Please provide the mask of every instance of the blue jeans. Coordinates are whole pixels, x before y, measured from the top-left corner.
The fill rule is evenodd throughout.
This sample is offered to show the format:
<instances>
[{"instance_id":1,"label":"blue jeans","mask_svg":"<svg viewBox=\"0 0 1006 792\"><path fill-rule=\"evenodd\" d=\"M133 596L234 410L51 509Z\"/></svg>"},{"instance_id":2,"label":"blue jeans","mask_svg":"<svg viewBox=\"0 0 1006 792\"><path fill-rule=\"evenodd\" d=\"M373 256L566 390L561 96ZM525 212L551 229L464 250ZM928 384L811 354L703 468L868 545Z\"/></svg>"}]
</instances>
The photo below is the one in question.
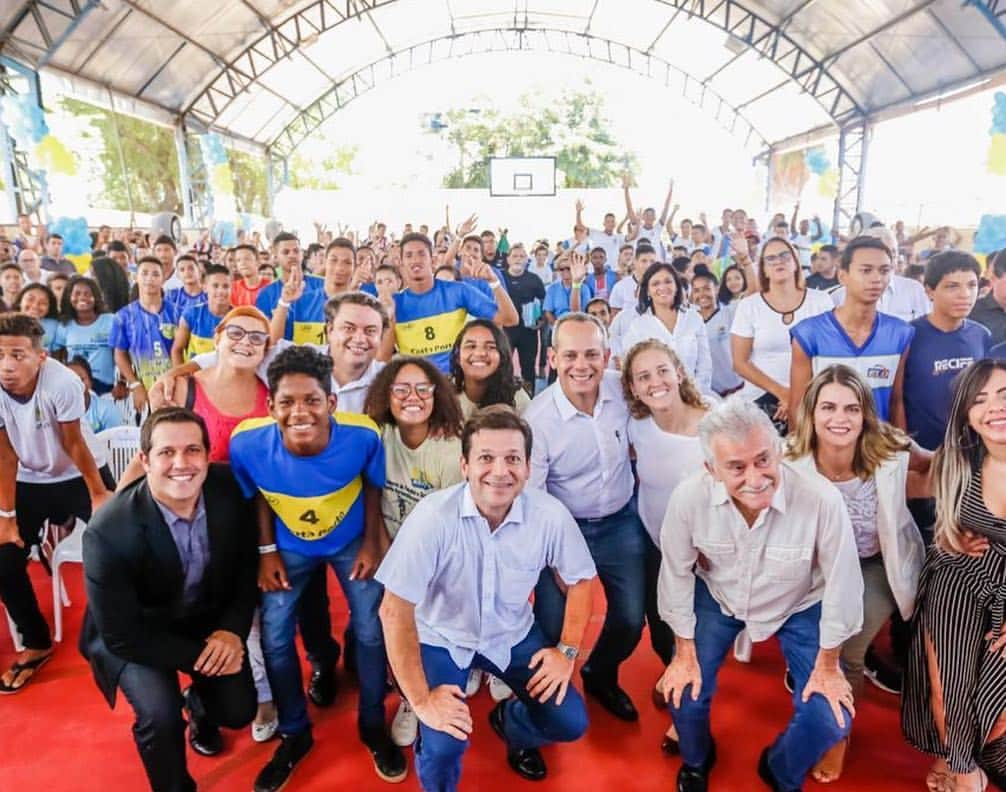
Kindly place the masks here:
<instances>
[{"instance_id":1,"label":"blue jeans","mask_svg":"<svg viewBox=\"0 0 1006 792\"><path fill-rule=\"evenodd\" d=\"M314 557L288 552L281 552L291 590L263 593L261 609L262 643L268 677L278 711L280 733L284 735L300 734L310 727L300 665L295 644L298 602L313 572L321 565L329 563L336 575L350 608L350 622L356 637L360 691L358 723L361 732L385 728L383 703L387 676L385 647L378 612L383 593L383 586L374 579L350 580L349 575L362 541L362 536L331 556Z\"/></svg>"},{"instance_id":2,"label":"blue jeans","mask_svg":"<svg viewBox=\"0 0 1006 792\"><path fill-rule=\"evenodd\" d=\"M595 564L607 601L607 610L603 626L593 650L582 668L582 673L600 686L617 685L619 665L631 655L641 638L645 609L645 561L647 538L632 501L618 512L598 520L577 520ZM545 634L554 645L560 638L565 611L565 597L557 586L551 569L544 569L535 590L534 616Z\"/></svg>"},{"instance_id":3,"label":"blue jeans","mask_svg":"<svg viewBox=\"0 0 1006 792\"><path fill-rule=\"evenodd\" d=\"M795 711L785 730L770 747L768 761L773 774L783 790L799 790L807 774L830 748L849 733L853 716L844 707L845 727L839 726L829 704L823 696L815 693L806 703L800 699L811 672L819 649L819 625L822 607L819 603L789 617L776 633L789 669L795 681L793 701ZM725 615L700 579L695 580L695 645L702 676L702 687L698 699L693 701L690 686L683 692L680 709L669 706L678 733L682 759L689 766L702 766L711 748L710 711L719 669L739 632L745 628L744 622Z\"/></svg>"},{"instance_id":4,"label":"blue jeans","mask_svg":"<svg viewBox=\"0 0 1006 792\"><path fill-rule=\"evenodd\" d=\"M512 648L509 667L501 670L481 655L476 654L470 667L486 671L504 680L519 699L504 703L504 731L508 747L512 749L534 748L554 742L571 742L582 736L587 727L587 714L582 697L571 683L561 705L557 705L554 696L544 704L529 697L526 686L533 673L529 666L531 658L539 649L553 645L535 623L525 638ZM417 773L423 790L427 792L450 792L457 789L461 772L462 757L468 746L468 740L459 740L444 732L435 730L420 722L420 733L415 752ZM456 665L445 648L421 644L421 657L428 685L431 690L442 685L455 685L464 689L469 671Z\"/></svg>"}]
</instances>

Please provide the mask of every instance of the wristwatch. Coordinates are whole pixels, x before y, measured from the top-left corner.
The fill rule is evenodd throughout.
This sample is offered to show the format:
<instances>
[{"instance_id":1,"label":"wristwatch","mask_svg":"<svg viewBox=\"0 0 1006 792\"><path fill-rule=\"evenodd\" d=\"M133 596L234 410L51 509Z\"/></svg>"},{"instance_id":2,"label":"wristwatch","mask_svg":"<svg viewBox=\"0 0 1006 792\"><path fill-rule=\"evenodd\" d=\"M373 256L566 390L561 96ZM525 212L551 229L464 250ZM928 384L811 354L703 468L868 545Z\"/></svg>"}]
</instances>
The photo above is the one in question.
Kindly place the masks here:
<instances>
[{"instance_id":1,"label":"wristwatch","mask_svg":"<svg viewBox=\"0 0 1006 792\"><path fill-rule=\"evenodd\" d=\"M557 643L556 647L568 660L573 661L575 660L579 653L579 648L560 642Z\"/></svg>"}]
</instances>

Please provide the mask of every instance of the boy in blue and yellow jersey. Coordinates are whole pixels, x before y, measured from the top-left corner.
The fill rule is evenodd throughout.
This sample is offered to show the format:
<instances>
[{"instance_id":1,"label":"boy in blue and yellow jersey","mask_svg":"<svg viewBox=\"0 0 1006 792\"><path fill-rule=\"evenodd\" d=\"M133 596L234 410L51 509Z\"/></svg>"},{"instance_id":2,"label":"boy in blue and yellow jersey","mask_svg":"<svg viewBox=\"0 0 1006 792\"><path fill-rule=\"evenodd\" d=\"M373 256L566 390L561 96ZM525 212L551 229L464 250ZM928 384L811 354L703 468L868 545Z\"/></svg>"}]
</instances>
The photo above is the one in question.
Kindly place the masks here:
<instances>
[{"instance_id":1,"label":"boy in blue and yellow jersey","mask_svg":"<svg viewBox=\"0 0 1006 792\"><path fill-rule=\"evenodd\" d=\"M324 261L324 279L322 288L308 288L310 277L300 270L294 269L284 281L280 296L271 316L271 333L274 342L284 339L299 344L323 345L327 343L326 330L325 305L329 299L352 289L355 263L355 248L349 239L341 237L334 240L327 246Z\"/></svg>"},{"instance_id":2,"label":"boy in blue and yellow jersey","mask_svg":"<svg viewBox=\"0 0 1006 792\"><path fill-rule=\"evenodd\" d=\"M272 248L273 257L279 269L280 278L274 281L259 291L254 302L255 306L271 319L274 310L280 298L284 284L292 272L296 271L304 275L306 290L320 289L323 283L323 278L302 272L301 252L298 238L291 233L281 232L273 239Z\"/></svg>"},{"instance_id":3,"label":"boy in blue and yellow jersey","mask_svg":"<svg viewBox=\"0 0 1006 792\"><path fill-rule=\"evenodd\" d=\"M411 233L403 236L401 244L401 270L406 289L393 296L393 324L395 340L399 353L429 358L441 371L449 372L450 352L456 338L470 316L477 318L490 319L502 327L517 326L518 315L510 298L492 268L483 262L478 263L473 275L489 283L494 299L490 299L465 283L434 279L432 244L424 234Z\"/></svg>"},{"instance_id":4,"label":"boy in blue and yellow jersey","mask_svg":"<svg viewBox=\"0 0 1006 792\"><path fill-rule=\"evenodd\" d=\"M203 303L189 308L182 313L176 332L171 353L173 365L178 366L199 354L214 351L214 333L222 318L230 310L231 276L226 267L215 265L208 265L203 280L203 288L206 299Z\"/></svg>"},{"instance_id":5,"label":"boy in blue and yellow jersey","mask_svg":"<svg viewBox=\"0 0 1006 792\"><path fill-rule=\"evenodd\" d=\"M378 429L367 417L335 412L336 396L331 392L332 360L308 347L295 346L280 353L268 368L270 418L246 420L235 429L230 446L231 467L245 495L256 500L259 535L262 641L268 676L279 715L280 746L254 782L255 792L277 792L313 744L295 641L297 605L312 573L325 563L332 567L347 599L355 639L360 691L358 726L361 739L371 752L378 776L387 781L400 781L408 771L405 759L386 732L383 704L387 661L378 610L384 589L373 577L388 540L380 513L381 490L385 481L385 457Z\"/></svg>"}]
</instances>

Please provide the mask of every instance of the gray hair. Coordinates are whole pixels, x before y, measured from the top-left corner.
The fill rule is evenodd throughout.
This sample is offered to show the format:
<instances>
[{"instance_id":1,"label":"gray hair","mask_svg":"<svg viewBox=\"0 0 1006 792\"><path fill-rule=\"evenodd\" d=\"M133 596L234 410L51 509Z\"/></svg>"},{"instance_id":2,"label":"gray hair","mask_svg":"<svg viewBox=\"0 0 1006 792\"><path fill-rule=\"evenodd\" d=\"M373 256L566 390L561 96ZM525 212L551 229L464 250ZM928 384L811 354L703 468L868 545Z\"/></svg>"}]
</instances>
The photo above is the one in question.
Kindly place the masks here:
<instances>
[{"instance_id":1,"label":"gray hair","mask_svg":"<svg viewBox=\"0 0 1006 792\"><path fill-rule=\"evenodd\" d=\"M591 314L580 311L581 312L568 312L557 319L552 329L552 349L558 349L557 343L560 327L567 322L571 322L594 325L599 330L602 340L602 346L605 350L608 349L608 331L601 320Z\"/></svg>"},{"instance_id":2,"label":"gray hair","mask_svg":"<svg viewBox=\"0 0 1006 792\"><path fill-rule=\"evenodd\" d=\"M755 404L736 395L728 398L711 409L700 421L698 425L699 440L705 460L712 465L714 461L712 443L716 436L724 435L734 440L744 440L755 430L759 428L764 429L773 440L773 444L776 450L781 450L782 442L771 420L765 412Z\"/></svg>"}]
</instances>

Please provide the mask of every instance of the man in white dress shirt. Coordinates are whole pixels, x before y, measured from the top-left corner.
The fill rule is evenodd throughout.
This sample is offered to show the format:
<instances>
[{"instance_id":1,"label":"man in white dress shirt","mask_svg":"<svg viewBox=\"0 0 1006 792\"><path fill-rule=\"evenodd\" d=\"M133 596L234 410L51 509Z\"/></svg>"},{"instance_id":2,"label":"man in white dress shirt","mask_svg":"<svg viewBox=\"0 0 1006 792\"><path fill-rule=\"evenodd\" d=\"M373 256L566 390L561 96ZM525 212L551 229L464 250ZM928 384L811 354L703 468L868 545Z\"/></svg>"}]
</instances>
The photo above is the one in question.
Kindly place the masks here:
<instances>
[{"instance_id":1,"label":"man in white dress shirt","mask_svg":"<svg viewBox=\"0 0 1006 792\"><path fill-rule=\"evenodd\" d=\"M544 779L547 770L537 747L548 743L577 740L588 726L583 700L570 683L576 658L591 611L594 568L586 545L569 512L551 495L526 487L533 436L527 424L508 407L495 405L477 412L466 424L462 438L462 471L467 481L424 497L408 516L376 575L386 588L381 613L390 663L400 686L422 724L415 754L420 785L428 792L452 792L459 784L462 760L473 724L463 690L470 668L479 668L500 676L515 692L518 699L500 702L489 715L492 728L506 742L509 765L526 780ZM569 591L559 638L547 637L535 622L528 599L541 570L560 578Z\"/></svg>"},{"instance_id":2,"label":"man in white dress shirt","mask_svg":"<svg viewBox=\"0 0 1006 792\"><path fill-rule=\"evenodd\" d=\"M628 413L617 372L605 371L609 356L605 327L596 317L577 312L563 315L555 325L549 361L557 371L557 382L535 397L524 416L534 432L530 486L546 489L569 509L585 538L606 594L607 612L599 639L581 671L585 691L596 698L608 711L622 720L635 721L639 716L629 696L618 686L618 666L631 655L641 636L645 607L644 562L646 545L645 534L635 508L628 444ZM566 601L551 572L546 569L535 590L535 615L547 636L558 640Z\"/></svg>"},{"instance_id":3,"label":"man in white dress shirt","mask_svg":"<svg viewBox=\"0 0 1006 792\"><path fill-rule=\"evenodd\" d=\"M698 425L706 468L680 484L672 493L661 531L662 562L658 591L659 613L675 633L675 656L659 682L677 727L683 764L678 775L678 792L705 792L717 751L710 730L710 711L718 670L738 633L745 628L755 642L777 635L794 681L794 714L783 733L762 752L758 772L767 785L778 792L800 789L805 777L829 748L848 735L854 710L852 693L838 662L843 642L862 628L863 583L853 532L842 496L836 488L781 464L781 442L769 418L754 404L733 396L713 409Z\"/></svg>"}]
</instances>

